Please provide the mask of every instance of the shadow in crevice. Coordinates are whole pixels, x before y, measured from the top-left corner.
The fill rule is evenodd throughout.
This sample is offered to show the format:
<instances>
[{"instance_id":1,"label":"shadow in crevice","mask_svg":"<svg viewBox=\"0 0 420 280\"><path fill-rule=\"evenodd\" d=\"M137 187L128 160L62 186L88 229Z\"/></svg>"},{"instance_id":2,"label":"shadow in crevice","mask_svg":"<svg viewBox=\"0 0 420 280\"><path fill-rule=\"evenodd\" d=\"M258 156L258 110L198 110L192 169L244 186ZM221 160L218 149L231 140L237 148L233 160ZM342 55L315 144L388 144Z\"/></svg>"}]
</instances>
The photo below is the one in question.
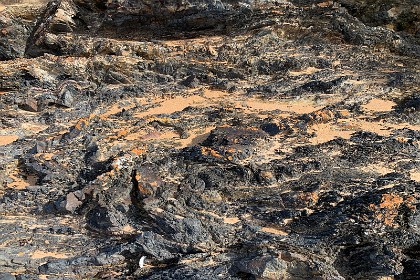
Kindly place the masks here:
<instances>
[{"instance_id":1,"label":"shadow in crevice","mask_svg":"<svg viewBox=\"0 0 420 280\"><path fill-rule=\"evenodd\" d=\"M236 11L232 11L228 10L224 11L187 11L157 16L152 14L144 14L140 15L134 14L117 13L110 18L104 21L97 35L115 39L144 40L163 40L188 39L203 36L230 35L234 33L242 33L247 31L257 20L257 13L248 9L243 9Z\"/></svg>"}]
</instances>

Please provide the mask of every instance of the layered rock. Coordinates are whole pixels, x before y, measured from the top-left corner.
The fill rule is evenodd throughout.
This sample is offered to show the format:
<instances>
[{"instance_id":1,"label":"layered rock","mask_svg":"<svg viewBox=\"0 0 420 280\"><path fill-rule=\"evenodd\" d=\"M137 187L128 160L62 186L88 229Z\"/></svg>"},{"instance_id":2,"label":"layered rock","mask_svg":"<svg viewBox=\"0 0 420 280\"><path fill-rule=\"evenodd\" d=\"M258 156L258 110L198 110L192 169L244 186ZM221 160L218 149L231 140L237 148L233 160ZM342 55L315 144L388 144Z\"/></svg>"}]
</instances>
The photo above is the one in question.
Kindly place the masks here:
<instances>
[{"instance_id":1,"label":"layered rock","mask_svg":"<svg viewBox=\"0 0 420 280\"><path fill-rule=\"evenodd\" d=\"M418 18L416 1L268 1L99 1L63 0L35 3L13 1L0 8L3 35L0 39L0 183L0 207L2 228L0 264L5 277L20 279L43 277L66 279L90 278L151 279L417 279L419 275L419 225L418 200L420 183L419 70Z\"/></svg>"}]
</instances>

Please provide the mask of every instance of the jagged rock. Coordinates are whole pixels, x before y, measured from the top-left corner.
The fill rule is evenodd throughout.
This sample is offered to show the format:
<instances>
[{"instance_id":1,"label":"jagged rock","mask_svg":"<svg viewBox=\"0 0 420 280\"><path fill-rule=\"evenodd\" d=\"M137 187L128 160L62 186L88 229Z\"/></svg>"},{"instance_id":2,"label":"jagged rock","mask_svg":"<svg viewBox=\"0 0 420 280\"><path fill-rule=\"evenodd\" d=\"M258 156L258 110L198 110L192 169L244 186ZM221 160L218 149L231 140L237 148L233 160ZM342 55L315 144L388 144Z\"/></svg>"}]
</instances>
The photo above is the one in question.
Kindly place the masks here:
<instances>
[{"instance_id":1,"label":"jagged rock","mask_svg":"<svg viewBox=\"0 0 420 280\"><path fill-rule=\"evenodd\" d=\"M2 16L0 19L0 35L0 60L9 60L23 55L24 51L21 47L25 45L25 37L24 37L27 32L24 27L17 23L13 18L9 18ZM12 42L13 39L16 42Z\"/></svg>"},{"instance_id":2,"label":"jagged rock","mask_svg":"<svg viewBox=\"0 0 420 280\"><path fill-rule=\"evenodd\" d=\"M65 199L63 201L56 203L56 208L57 206L58 211L66 212L67 211L73 213L82 205L84 200L85 200L85 194L81 191L76 191L67 194Z\"/></svg>"},{"instance_id":3,"label":"jagged rock","mask_svg":"<svg viewBox=\"0 0 420 280\"><path fill-rule=\"evenodd\" d=\"M258 1L193 0L183 1L84 0L28 1L5 0L0 6L0 220L2 226L0 268L6 277L21 279L55 278L76 279L418 279L420 159L418 6L416 0Z\"/></svg>"},{"instance_id":4,"label":"jagged rock","mask_svg":"<svg viewBox=\"0 0 420 280\"><path fill-rule=\"evenodd\" d=\"M153 232L145 232L135 239L136 244L147 254L153 257L154 260L161 261L166 261L176 259L182 252L186 252L187 248L177 243L166 240L162 237L158 235Z\"/></svg>"},{"instance_id":5,"label":"jagged rock","mask_svg":"<svg viewBox=\"0 0 420 280\"><path fill-rule=\"evenodd\" d=\"M181 84L187 87L189 87L193 88L198 86L199 82L199 80L193 75L191 75L181 82Z\"/></svg>"},{"instance_id":6,"label":"jagged rock","mask_svg":"<svg viewBox=\"0 0 420 280\"><path fill-rule=\"evenodd\" d=\"M19 106L22 110L24 110L32 112L36 112L40 111L39 107L38 106L38 100L37 100L34 98L29 97L29 98L22 102Z\"/></svg>"},{"instance_id":7,"label":"jagged rock","mask_svg":"<svg viewBox=\"0 0 420 280\"><path fill-rule=\"evenodd\" d=\"M40 55L50 48L52 48L60 54L60 51L57 47L56 43L57 37L56 33L71 32L77 24L73 19L77 13L77 9L74 2L71 0L61 0L59 1L50 1L43 13L38 19L36 25L33 29L31 34L28 38L26 44L25 55L30 57Z\"/></svg>"}]
</instances>

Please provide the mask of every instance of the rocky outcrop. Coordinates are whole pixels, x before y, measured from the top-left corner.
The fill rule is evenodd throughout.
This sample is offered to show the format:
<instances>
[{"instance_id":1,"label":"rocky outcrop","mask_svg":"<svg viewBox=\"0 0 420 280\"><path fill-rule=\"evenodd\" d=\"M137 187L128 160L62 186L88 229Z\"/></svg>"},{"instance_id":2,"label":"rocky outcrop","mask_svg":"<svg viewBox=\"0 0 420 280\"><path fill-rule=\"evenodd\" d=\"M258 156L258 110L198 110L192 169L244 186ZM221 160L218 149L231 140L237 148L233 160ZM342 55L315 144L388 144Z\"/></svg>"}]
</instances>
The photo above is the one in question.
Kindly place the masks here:
<instances>
[{"instance_id":1,"label":"rocky outcrop","mask_svg":"<svg viewBox=\"0 0 420 280\"><path fill-rule=\"evenodd\" d=\"M86 279L417 279L419 275L419 189L420 185L419 68L418 17L416 1L236 1L98 1L62 0L58 1L9 1L0 7L0 208L2 229L0 257L0 279Z\"/></svg>"}]
</instances>

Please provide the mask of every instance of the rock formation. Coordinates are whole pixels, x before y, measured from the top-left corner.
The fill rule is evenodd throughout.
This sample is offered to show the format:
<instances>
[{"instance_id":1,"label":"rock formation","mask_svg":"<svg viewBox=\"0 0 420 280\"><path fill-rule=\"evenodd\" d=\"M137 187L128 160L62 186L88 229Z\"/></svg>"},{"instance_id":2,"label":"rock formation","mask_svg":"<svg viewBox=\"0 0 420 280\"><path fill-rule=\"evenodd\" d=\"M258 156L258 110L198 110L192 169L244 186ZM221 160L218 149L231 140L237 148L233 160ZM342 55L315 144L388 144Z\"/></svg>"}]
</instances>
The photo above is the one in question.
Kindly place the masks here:
<instances>
[{"instance_id":1,"label":"rock formation","mask_svg":"<svg viewBox=\"0 0 420 280\"><path fill-rule=\"evenodd\" d=\"M420 273L420 35L420 7L417 0L258 1L216 0L53 0L2 0L0 11L0 279L420 279Z\"/></svg>"}]
</instances>

